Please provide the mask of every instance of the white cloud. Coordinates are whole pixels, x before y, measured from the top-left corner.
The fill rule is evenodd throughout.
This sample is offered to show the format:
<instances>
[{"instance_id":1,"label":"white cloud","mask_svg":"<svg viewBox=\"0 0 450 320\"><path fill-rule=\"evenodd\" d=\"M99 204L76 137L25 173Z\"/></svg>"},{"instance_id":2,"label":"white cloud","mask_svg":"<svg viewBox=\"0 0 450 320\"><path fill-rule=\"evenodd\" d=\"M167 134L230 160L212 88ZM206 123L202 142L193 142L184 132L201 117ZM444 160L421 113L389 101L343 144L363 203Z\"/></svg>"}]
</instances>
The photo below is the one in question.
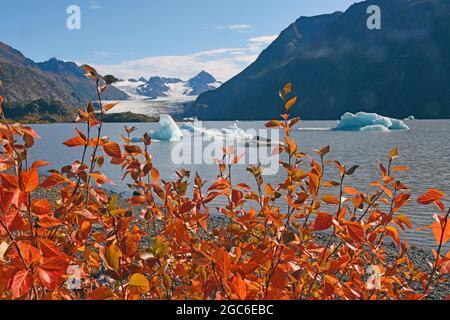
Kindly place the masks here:
<instances>
[{"instance_id":1,"label":"white cloud","mask_svg":"<svg viewBox=\"0 0 450 320\"><path fill-rule=\"evenodd\" d=\"M127 61L111 65L97 65L93 66L102 74L111 74L123 79L144 77L148 78L152 76L176 77L186 80L194 76L203 70L212 74L220 81L224 81L228 80L239 73L250 64L255 61L258 56L276 37L274 34L269 36L262 36L249 39L247 46L242 48L219 48L211 50L199 52L188 55L158 56L148 57L140 59Z\"/></svg>"},{"instance_id":2,"label":"white cloud","mask_svg":"<svg viewBox=\"0 0 450 320\"><path fill-rule=\"evenodd\" d=\"M227 30L240 32L244 32L249 30L253 28L253 25L247 24L229 24L231 25L219 26L215 27L215 29L220 30Z\"/></svg>"},{"instance_id":3,"label":"white cloud","mask_svg":"<svg viewBox=\"0 0 450 320\"><path fill-rule=\"evenodd\" d=\"M94 10L103 8L99 1L91 1L90 4L89 8L91 9L95 9Z\"/></svg>"},{"instance_id":4,"label":"white cloud","mask_svg":"<svg viewBox=\"0 0 450 320\"><path fill-rule=\"evenodd\" d=\"M261 36L252 38L250 40L251 43L260 44L269 44L273 42L278 36L276 35L269 35L265 36Z\"/></svg>"}]
</instances>

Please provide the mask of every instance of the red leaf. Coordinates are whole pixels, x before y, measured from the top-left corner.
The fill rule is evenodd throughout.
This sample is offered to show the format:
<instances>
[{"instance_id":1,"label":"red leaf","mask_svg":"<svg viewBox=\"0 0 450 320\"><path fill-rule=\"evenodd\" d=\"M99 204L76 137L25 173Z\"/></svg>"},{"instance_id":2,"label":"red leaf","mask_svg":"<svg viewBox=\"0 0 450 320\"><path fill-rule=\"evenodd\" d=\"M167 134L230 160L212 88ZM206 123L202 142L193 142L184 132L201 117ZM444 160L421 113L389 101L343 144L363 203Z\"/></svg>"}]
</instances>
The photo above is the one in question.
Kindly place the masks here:
<instances>
[{"instance_id":1,"label":"red leaf","mask_svg":"<svg viewBox=\"0 0 450 320\"><path fill-rule=\"evenodd\" d=\"M106 154L112 157L119 158L123 157L122 156L120 147L117 143L113 142L107 142L103 147Z\"/></svg>"},{"instance_id":2,"label":"red leaf","mask_svg":"<svg viewBox=\"0 0 450 320\"><path fill-rule=\"evenodd\" d=\"M55 257L43 259L43 261L37 269L39 276L39 278L43 286L53 291L59 284L62 280L62 276L66 274L67 270L68 264L67 260L61 257L55 256Z\"/></svg>"},{"instance_id":3,"label":"red leaf","mask_svg":"<svg viewBox=\"0 0 450 320\"><path fill-rule=\"evenodd\" d=\"M33 278L31 274L28 270L21 270L15 274L11 285L11 289L13 294L13 299L17 299L22 297L26 295L28 293L32 286L33 282Z\"/></svg>"},{"instance_id":4,"label":"red leaf","mask_svg":"<svg viewBox=\"0 0 450 320\"><path fill-rule=\"evenodd\" d=\"M50 240L42 239L39 241L39 245L42 256L45 258L55 257L56 256L64 258L66 257L64 253L62 253L56 243Z\"/></svg>"},{"instance_id":5,"label":"red leaf","mask_svg":"<svg viewBox=\"0 0 450 320\"><path fill-rule=\"evenodd\" d=\"M0 200L1 198L0 204L0 208L2 212L8 212L11 205L12 201L14 197L14 193L13 192L9 192L1 188L0 189Z\"/></svg>"},{"instance_id":6,"label":"red leaf","mask_svg":"<svg viewBox=\"0 0 450 320\"><path fill-rule=\"evenodd\" d=\"M0 175L2 182L3 183L1 183L4 188L10 191L13 191L19 189L19 181L18 177L14 175L10 175L1 173Z\"/></svg>"},{"instance_id":7,"label":"red leaf","mask_svg":"<svg viewBox=\"0 0 450 320\"><path fill-rule=\"evenodd\" d=\"M317 216L315 221L314 224L314 231L320 231L325 230L331 227L332 225L332 215L328 213L322 212L320 212Z\"/></svg>"},{"instance_id":8,"label":"red leaf","mask_svg":"<svg viewBox=\"0 0 450 320\"><path fill-rule=\"evenodd\" d=\"M100 287L96 289L87 296L87 300L105 300L114 297L114 295L112 291L108 288L104 287Z\"/></svg>"},{"instance_id":9,"label":"red leaf","mask_svg":"<svg viewBox=\"0 0 450 320\"><path fill-rule=\"evenodd\" d=\"M222 248L217 251L216 256L216 267L221 277L226 280L228 278L230 270L231 262L228 252L226 252L224 248Z\"/></svg>"},{"instance_id":10,"label":"red leaf","mask_svg":"<svg viewBox=\"0 0 450 320\"><path fill-rule=\"evenodd\" d=\"M51 216L45 215L46 216L41 216L39 219L39 225L44 228L50 228L58 226L63 224L62 221L59 220Z\"/></svg>"},{"instance_id":11,"label":"red leaf","mask_svg":"<svg viewBox=\"0 0 450 320\"><path fill-rule=\"evenodd\" d=\"M362 225L360 223L356 222L351 222L347 223L347 229L349 236L355 240L356 242L360 242L364 241L364 229Z\"/></svg>"}]
</instances>

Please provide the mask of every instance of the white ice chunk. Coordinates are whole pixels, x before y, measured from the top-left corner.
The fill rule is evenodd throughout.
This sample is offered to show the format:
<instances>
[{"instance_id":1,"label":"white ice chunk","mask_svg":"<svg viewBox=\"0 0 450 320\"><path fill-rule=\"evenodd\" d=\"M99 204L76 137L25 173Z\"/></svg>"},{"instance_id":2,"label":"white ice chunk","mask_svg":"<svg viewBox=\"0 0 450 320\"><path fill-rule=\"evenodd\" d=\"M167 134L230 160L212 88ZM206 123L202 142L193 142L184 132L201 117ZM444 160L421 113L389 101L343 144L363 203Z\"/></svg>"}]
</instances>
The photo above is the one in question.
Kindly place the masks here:
<instances>
[{"instance_id":1,"label":"white ice chunk","mask_svg":"<svg viewBox=\"0 0 450 320\"><path fill-rule=\"evenodd\" d=\"M174 142L181 141L183 137L183 133L177 125L171 116L167 115L161 115L159 122L159 128L151 133L151 137L156 140L163 141L169 141Z\"/></svg>"},{"instance_id":2,"label":"white ice chunk","mask_svg":"<svg viewBox=\"0 0 450 320\"><path fill-rule=\"evenodd\" d=\"M335 129L338 130L368 131L378 131L401 130L408 130L409 128L403 121L387 117L381 116L375 113L371 113L361 112L354 114L347 112L342 116ZM386 129L386 130L380 128L382 127ZM370 127L366 129L366 127Z\"/></svg>"},{"instance_id":3,"label":"white ice chunk","mask_svg":"<svg viewBox=\"0 0 450 320\"><path fill-rule=\"evenodd\" d=\"M382 125L368 125L370 126L366 126L359 129L359 131L363 131L367 132L369 131L376 132L390 132L390 130L384 126Z\"/></svg>"}]
</instances>

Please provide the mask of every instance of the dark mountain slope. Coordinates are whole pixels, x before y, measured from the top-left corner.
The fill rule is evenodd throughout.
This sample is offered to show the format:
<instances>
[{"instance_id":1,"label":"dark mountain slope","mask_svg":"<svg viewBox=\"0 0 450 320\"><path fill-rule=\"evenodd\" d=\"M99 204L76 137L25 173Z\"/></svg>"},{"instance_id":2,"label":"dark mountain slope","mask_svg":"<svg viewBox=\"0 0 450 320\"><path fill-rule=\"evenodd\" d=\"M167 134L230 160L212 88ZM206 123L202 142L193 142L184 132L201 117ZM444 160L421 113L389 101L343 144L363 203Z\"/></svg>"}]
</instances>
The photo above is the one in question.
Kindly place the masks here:
<instances>
[{"instance_id":1,"label":"dark mountain slope","mask_svg":"<svg viewBox=\"0 0 450 320\"><path fill-rule=\"evenodd\" d=\"M31 60L26 58L18 51L5 44L0 42L0 79L3 83L0 93L5 97L5 103L17 106L21 104L25 106L29 103L35 101L54 103L63 102L65 107L74 108L85 104L87 101L96 99L96 95L95 84L83 75L83 70L74 63L60 61L53 59L43 63L35 63ZM115 88L109 87L105 95L105 99L124 99L128 97L126 94Z\"/></svg>"},{"instance_id":2,"label":"dark mountain slope","mask_svg":"<svg viewBox=\"0 0 450 320\"><path fill-rule=\"evenodd\" d=\"M280 101L276 91L287 82L292 82L300 100L300 105L292 111L306 119L337 119L345 112L367 111L400 118L413 115L419 118L450 118L450 0L372 0L354 4L346 12L300 19L283 31L276 41L269 46L251 66L216 90L200 95L190 109L187 115L196 115L203 120L243 120L270 119L278 116L280 112ZM382 30L370 30L366 27L367 7L372 4L380 5L382 13Z\"/></svg>"}]
</instances>

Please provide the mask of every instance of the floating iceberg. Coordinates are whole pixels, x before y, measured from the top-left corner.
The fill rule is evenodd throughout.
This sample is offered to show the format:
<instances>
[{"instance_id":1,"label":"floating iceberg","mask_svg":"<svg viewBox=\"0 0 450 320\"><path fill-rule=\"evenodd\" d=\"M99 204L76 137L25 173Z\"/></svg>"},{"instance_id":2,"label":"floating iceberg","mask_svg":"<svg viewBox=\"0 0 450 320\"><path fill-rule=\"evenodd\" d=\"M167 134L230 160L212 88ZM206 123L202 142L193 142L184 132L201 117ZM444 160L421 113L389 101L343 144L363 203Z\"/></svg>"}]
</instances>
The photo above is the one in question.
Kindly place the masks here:
<instances>
[{"instance_id":1,"label":"floating iceberg","mask_svg":"<svg viewBox=\"0 0 450 320\"><path fill-rule=\"evenodd\" d=\"M387 117L381 116L375 113L360 112L355 114L349 113L345 113L338 122L335 130L367 131L371 131L388 132L392 130L409 130L409 128L404 122L400 120Z\"/></svg>"},{"instance_id":2,"label":"floating iceberg","mask_svg":"<svg viewBox=\"0 0 450 320\"><path fill-rule=\"evenodd\" d=\"M208 129L203 127L197 123L186 123L181 126L181 129L186 131L191 134L197 135L209 138L215 141L224 142L231 142L248 146L261 145L281 145L282 143L278 141L274 141L256 134L256 129L254 133L250 133L244 130L239 127L236 120L234 124L226 128L218 129Z\"/></svg>"},{"instance_id":3,"label":"floating iceberg","mask_svg":"<svg viewBox=\"0 0 450 320\"><path fill-rule=\"evenodd\" d=\"M413 115L409 116L410 117L403 119L407 121L412 121L416 120L414 116Z\"/></svg>"},{"instance_id":4,"label":"floating iceberg","mask_svg":"<svg viewBox=\"0 0 450 320\"><path fill-rule=\"evenodd\" d=\"M183 136L182 132L175 122L171 116L167 115L161 115L159 122L159 127L156 131L152 131L151 134L152 139L162 141L166 141L177 142L182 140Z\"/></svg>"}]
</instances>

